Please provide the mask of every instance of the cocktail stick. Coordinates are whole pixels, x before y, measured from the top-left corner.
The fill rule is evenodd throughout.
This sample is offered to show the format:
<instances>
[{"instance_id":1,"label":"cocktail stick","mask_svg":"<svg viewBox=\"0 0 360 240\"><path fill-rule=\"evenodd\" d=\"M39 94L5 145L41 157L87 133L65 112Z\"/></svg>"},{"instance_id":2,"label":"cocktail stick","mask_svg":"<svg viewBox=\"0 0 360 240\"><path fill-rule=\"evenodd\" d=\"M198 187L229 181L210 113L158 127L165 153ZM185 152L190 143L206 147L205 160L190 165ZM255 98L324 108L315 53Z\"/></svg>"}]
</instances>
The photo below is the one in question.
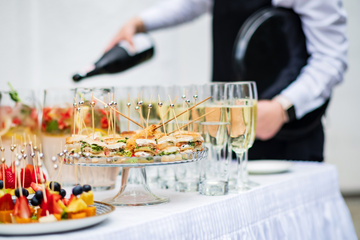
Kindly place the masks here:
<instances>
[{"instance_id":1,"label":"cocktail stick","mask_svg":"<svg viewBox=\"0 0 360 240\"><path fill-rule=\"evenodd\" d=\"M198 120L199 120L207 115L208 115L216 111L216 110L217 109L213 110L205 114L204 114L201 116L191 121L185 125L181 126L180 129L181 129L194 122ZM175 130L169 133L167 134L171 134L177 131Z\"/></svg>"},{"instance_id":2,"label":"cocktail stick","mask_svg":"<svg viewBox=\"0 0 360 240\"><path fill-rule=\"evenodd\" d=\"M144 127L135 121L123 114L119 111L115 109L115 112L119 113L118 114L132 122L138 126L144 128ZM106 105L106 103L102 102L102 101L95 97L94 97L95 99L104 105Z\"/></svg>"},{"instance_id":3,"label":"cocktail stick","mask_svg":"<svg viewBox=\"0 0 360 240\"><path fill-rule=\"evenodd\" d=\"M192 109L206 101L210 99L212 97L209 97L205 99L195 105L194 105L188 109L180 113L176 116L166 121L164 124L166 124L175 119L175 117L178 117L187 112L187 111ZM155 129L159 128L160 126L161 128L161 124L159 127L158 125Z\"/></svg>"}]
</instances>

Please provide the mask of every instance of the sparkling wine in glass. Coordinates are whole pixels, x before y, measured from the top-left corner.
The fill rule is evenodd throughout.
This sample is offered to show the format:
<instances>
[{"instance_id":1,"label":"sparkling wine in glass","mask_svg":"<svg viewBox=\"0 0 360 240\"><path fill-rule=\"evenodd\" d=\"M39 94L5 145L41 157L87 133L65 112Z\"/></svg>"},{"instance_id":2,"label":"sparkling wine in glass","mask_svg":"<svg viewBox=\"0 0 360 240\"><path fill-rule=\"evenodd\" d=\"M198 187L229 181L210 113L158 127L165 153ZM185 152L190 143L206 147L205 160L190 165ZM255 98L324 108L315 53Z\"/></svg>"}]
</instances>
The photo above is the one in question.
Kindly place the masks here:
<instances>
[{"instance_id":1,"label":"sparkling wine in glass","mask_svg":"<svg viewBox=\"0 0 360 240\"><path fill-rule=\"evenodd\" d=\"M254 120L254 112L253 114L254 109L252 93L250 87L250 83L237 83L235 84L226 84L225 90L226 88L227 110L228 118L230 122L231 130L229 136L229 148L237 154L238 163L237 190L241 191L245 191L250 188L244 184L243 179L244 174L243 172L244 168L243 165L244 155L249 147L249 144L254 134L254 126L253 128Z\"/></svg>"},{"instance_id":2,"label":"sparkling wine in glass","mask_svg":"<svg viewBox=\"0 0 360 240\"><path fill-rule=\"evenodd\" d=\"M229 158L226 156L225 151L229 136L230 124L227 114L227 110L224 99L224 90L225 84L221 83L212 83L214 84L205 85L202 94L211 96L209 102L204 105L203 109L198 110L206 114L202 122L200 122L200 130L204 139L205 145L210 149L210 155L207 160L203 161L203 165L201 177L200 193L206 195L223 195L228 192L229 170Z\"/></svg>"},{"instance_id":3,"label":"sparkling wine in glass","mask_svg":"<svg viewBox=\"0 0 360 240\"><path fill-rule=\"evenodd\" d=\"M244 184L249 186L250 187L255 187L259 185L259 184L253 181L249 180L248 175L247 167L248 159L248 151L253 145L255 140L256 134L257 113L257 107L258 97L257 90L257 86L255 81L248 81L248 83L250 83L251 90L253 98L253 112L252 110L253 117L252 134L249 143L249 145L244 155L243 174L243 180Z\"/></svg>"}]
</instances>

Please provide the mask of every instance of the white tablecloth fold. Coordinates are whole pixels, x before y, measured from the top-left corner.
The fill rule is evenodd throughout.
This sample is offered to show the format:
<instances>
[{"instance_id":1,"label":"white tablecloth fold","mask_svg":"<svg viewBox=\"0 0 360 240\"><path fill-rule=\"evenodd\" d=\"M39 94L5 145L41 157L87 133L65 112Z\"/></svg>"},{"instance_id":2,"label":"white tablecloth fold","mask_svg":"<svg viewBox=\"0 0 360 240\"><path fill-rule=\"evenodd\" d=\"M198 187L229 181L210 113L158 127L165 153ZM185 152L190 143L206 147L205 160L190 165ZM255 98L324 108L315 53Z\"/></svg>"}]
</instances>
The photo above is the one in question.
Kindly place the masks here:
<instances>
[{"instance_id":1,"label":"white tablecloth fold","mask_svg":"<svg viewBox=\"0 0 360 240\"><path fill-rule=\"evenodd\" d=\"M244 193L215 197L203 196L196 193L180 193L168 190L159 192L170 197L170 203L143 207L118 207L108 220L96 226L82 230L48 235L30 236L22 237L26 239L64 239L68 240L115 239L167 239L240 239L269 240L273 239L310 240L316 239L333 240L357 239L349 211L339 191L337 171L333 165L317 163L301 162L296 162L290 172L284 174L251 176L252 180L261 183L261 186ZM103 194L97 193L97 197L106 198Z\"/></svg>"}]
</instances>

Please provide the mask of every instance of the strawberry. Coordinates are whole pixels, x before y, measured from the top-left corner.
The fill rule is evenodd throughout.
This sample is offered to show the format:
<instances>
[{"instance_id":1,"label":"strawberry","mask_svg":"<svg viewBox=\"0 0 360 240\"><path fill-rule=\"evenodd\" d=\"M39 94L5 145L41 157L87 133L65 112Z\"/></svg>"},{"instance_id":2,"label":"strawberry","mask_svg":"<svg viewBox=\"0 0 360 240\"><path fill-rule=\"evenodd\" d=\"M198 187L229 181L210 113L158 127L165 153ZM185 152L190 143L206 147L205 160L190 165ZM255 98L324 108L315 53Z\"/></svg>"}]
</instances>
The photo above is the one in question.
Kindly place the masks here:
<instances>
[{"instance_id":1,"label":"strawberry","mask_svg":"<svg viewBox=\"0 0 360 240\"><path fill-rule=\"evenodd\" d=\"M30 186L32 182L32 178L30 170L27 168L22 168L20 174L21 181L20 185L19 183L16 184L23 186L22 187L26 188L30 187ZM25 177L24 174L24 170L25 172ZM21 185L24 183L24 186ZM17 183L18 181L18 180L17 178Z\"/></svg>"},{"instance_id":2,"label":"strawberry","mask_svg":"<svg viewBox=\"0 0 360 240\"><path fill-rule=\"evenodd\" d=\"M32 174L34 170L34 166L32 164L28 164L27 163L26 168L30 170L31 174Z\"/></svg>"},{"instance_id":3,"label":"strawberry","mask_svg":"<svg viewBox=\"0 0 360 240\"><path fill-rule=\"evenodd\" d=\"M5 174L5 184L6 188L9 188L14 189L15 187L15 175L11 170L11 168L7 168L9 169L6 169Z\"/></svg>"},{"instance_id":4,"label":"strawberry","mask_svg":"<svg viewBox=\"0 0 360 240\"><path fill-rule=\"evenodd\" d=\"M9 169L7 168L9 167L4 164L0 164L0 180L5 180L3 178L3 174L6 169Z\"/></svg>"},{"instance_id":5,"label":"strawberry","mask_svg":"<svg viewBox=\"0 0 360 240\"><path fill-rule=\"evenodd\" d=\"M13 215L22 218L30 218L31 216L31 211L28 203L28 199L24 196L20 196L16 201L15 203Z\"/></svg>"},{"instance_id":6,"label":"strawberry","mask_svg":"<svg viewBox=\"0 0 360 240\"><path fill-rule=\"evenodd\" d=\"M39 190L43 191L42 190L42 185L40 184L36 184L35 182L31 182L30 187L31 185L31 187L35 192Z\"/></svg>"},{"instance_id":7,"label":"strawberry","mask_svg":"<svg viewBox=\"0 0 360 240\"><path fill-rule=\"evenodd\" d=\"M62 213L63 210L58 203L58 201L61 199L61 195L57 194L51 194L49 190L47 188L46 191L46 202L45 199L41 202L41 210L42 208L41 216L46 216L48 211L49 214L58 214Z\"/></svg>"},{"instance_id":8,"label":"strawberry","mask_svg":"<svg viewBox=\"0 0 360 240\"><path fill-rule=\"evenodd\" d=\"M40 183L41 181L41 177L40 170L38 166L35 166L34 169L33 173L31 174L32 182L36 182ZM42 174L43 176L43 178L46 182L46 177L44 173Z\"/></svg>"},{"instance_id":9,"label":"strawberry","mask_svg":"<svg viewBox=\"0 0 360 240\"><path fill-rule=\"evenodd\" d=\"M8 193L7 193L1 197L0 198L0 211L10 210L14 209L14 206L12 198L10 194Z\"/></svg>"}]
</instances>

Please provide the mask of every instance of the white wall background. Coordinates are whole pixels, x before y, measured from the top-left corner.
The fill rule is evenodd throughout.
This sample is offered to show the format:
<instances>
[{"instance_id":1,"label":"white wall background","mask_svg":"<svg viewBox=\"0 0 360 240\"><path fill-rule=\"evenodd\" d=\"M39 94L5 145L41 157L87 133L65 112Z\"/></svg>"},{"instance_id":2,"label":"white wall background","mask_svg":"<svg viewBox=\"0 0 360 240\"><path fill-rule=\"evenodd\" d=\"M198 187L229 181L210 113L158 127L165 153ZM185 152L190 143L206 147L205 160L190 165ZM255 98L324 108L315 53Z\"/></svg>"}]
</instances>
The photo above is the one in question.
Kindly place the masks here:
<instances>
[{"instance_id":1,"label":"white wall background","mask_svg":"<svg viewBox=\"0 0 360 240\"><path fill-rule=\"evenodd\" d=\"M10 82L16 87L30 87L38 89L53 87L71 87L75 86L71 79L72 74L83 69L100 57L106 45L122 24L143 9L153 5L159 0L134 0L130 1L122 0L65 0L61 1L49 0L33 0L29 1L13 0L0 0L0 89L7 89L6 82ZM156 41L156 54L154 59L135 68L117 75L95 77L78 84L78 86L96 86L158 84L178 84L201 83L209 81L211 72L211 16L203 16L190 24L164 31L155 32L151 34ZM347 193L360 192L360 107L358 106L360 66L360 30L358 26L360 22L360 10L359 1L349 0L344 0L344 5L348 12L349 20L348 32L351 43L349 54L349 69L345 77L345 82L335 90L328 112L326 127L326 162L332 163L338 166L341 190Z\"/></svg>"}]
</instances>

